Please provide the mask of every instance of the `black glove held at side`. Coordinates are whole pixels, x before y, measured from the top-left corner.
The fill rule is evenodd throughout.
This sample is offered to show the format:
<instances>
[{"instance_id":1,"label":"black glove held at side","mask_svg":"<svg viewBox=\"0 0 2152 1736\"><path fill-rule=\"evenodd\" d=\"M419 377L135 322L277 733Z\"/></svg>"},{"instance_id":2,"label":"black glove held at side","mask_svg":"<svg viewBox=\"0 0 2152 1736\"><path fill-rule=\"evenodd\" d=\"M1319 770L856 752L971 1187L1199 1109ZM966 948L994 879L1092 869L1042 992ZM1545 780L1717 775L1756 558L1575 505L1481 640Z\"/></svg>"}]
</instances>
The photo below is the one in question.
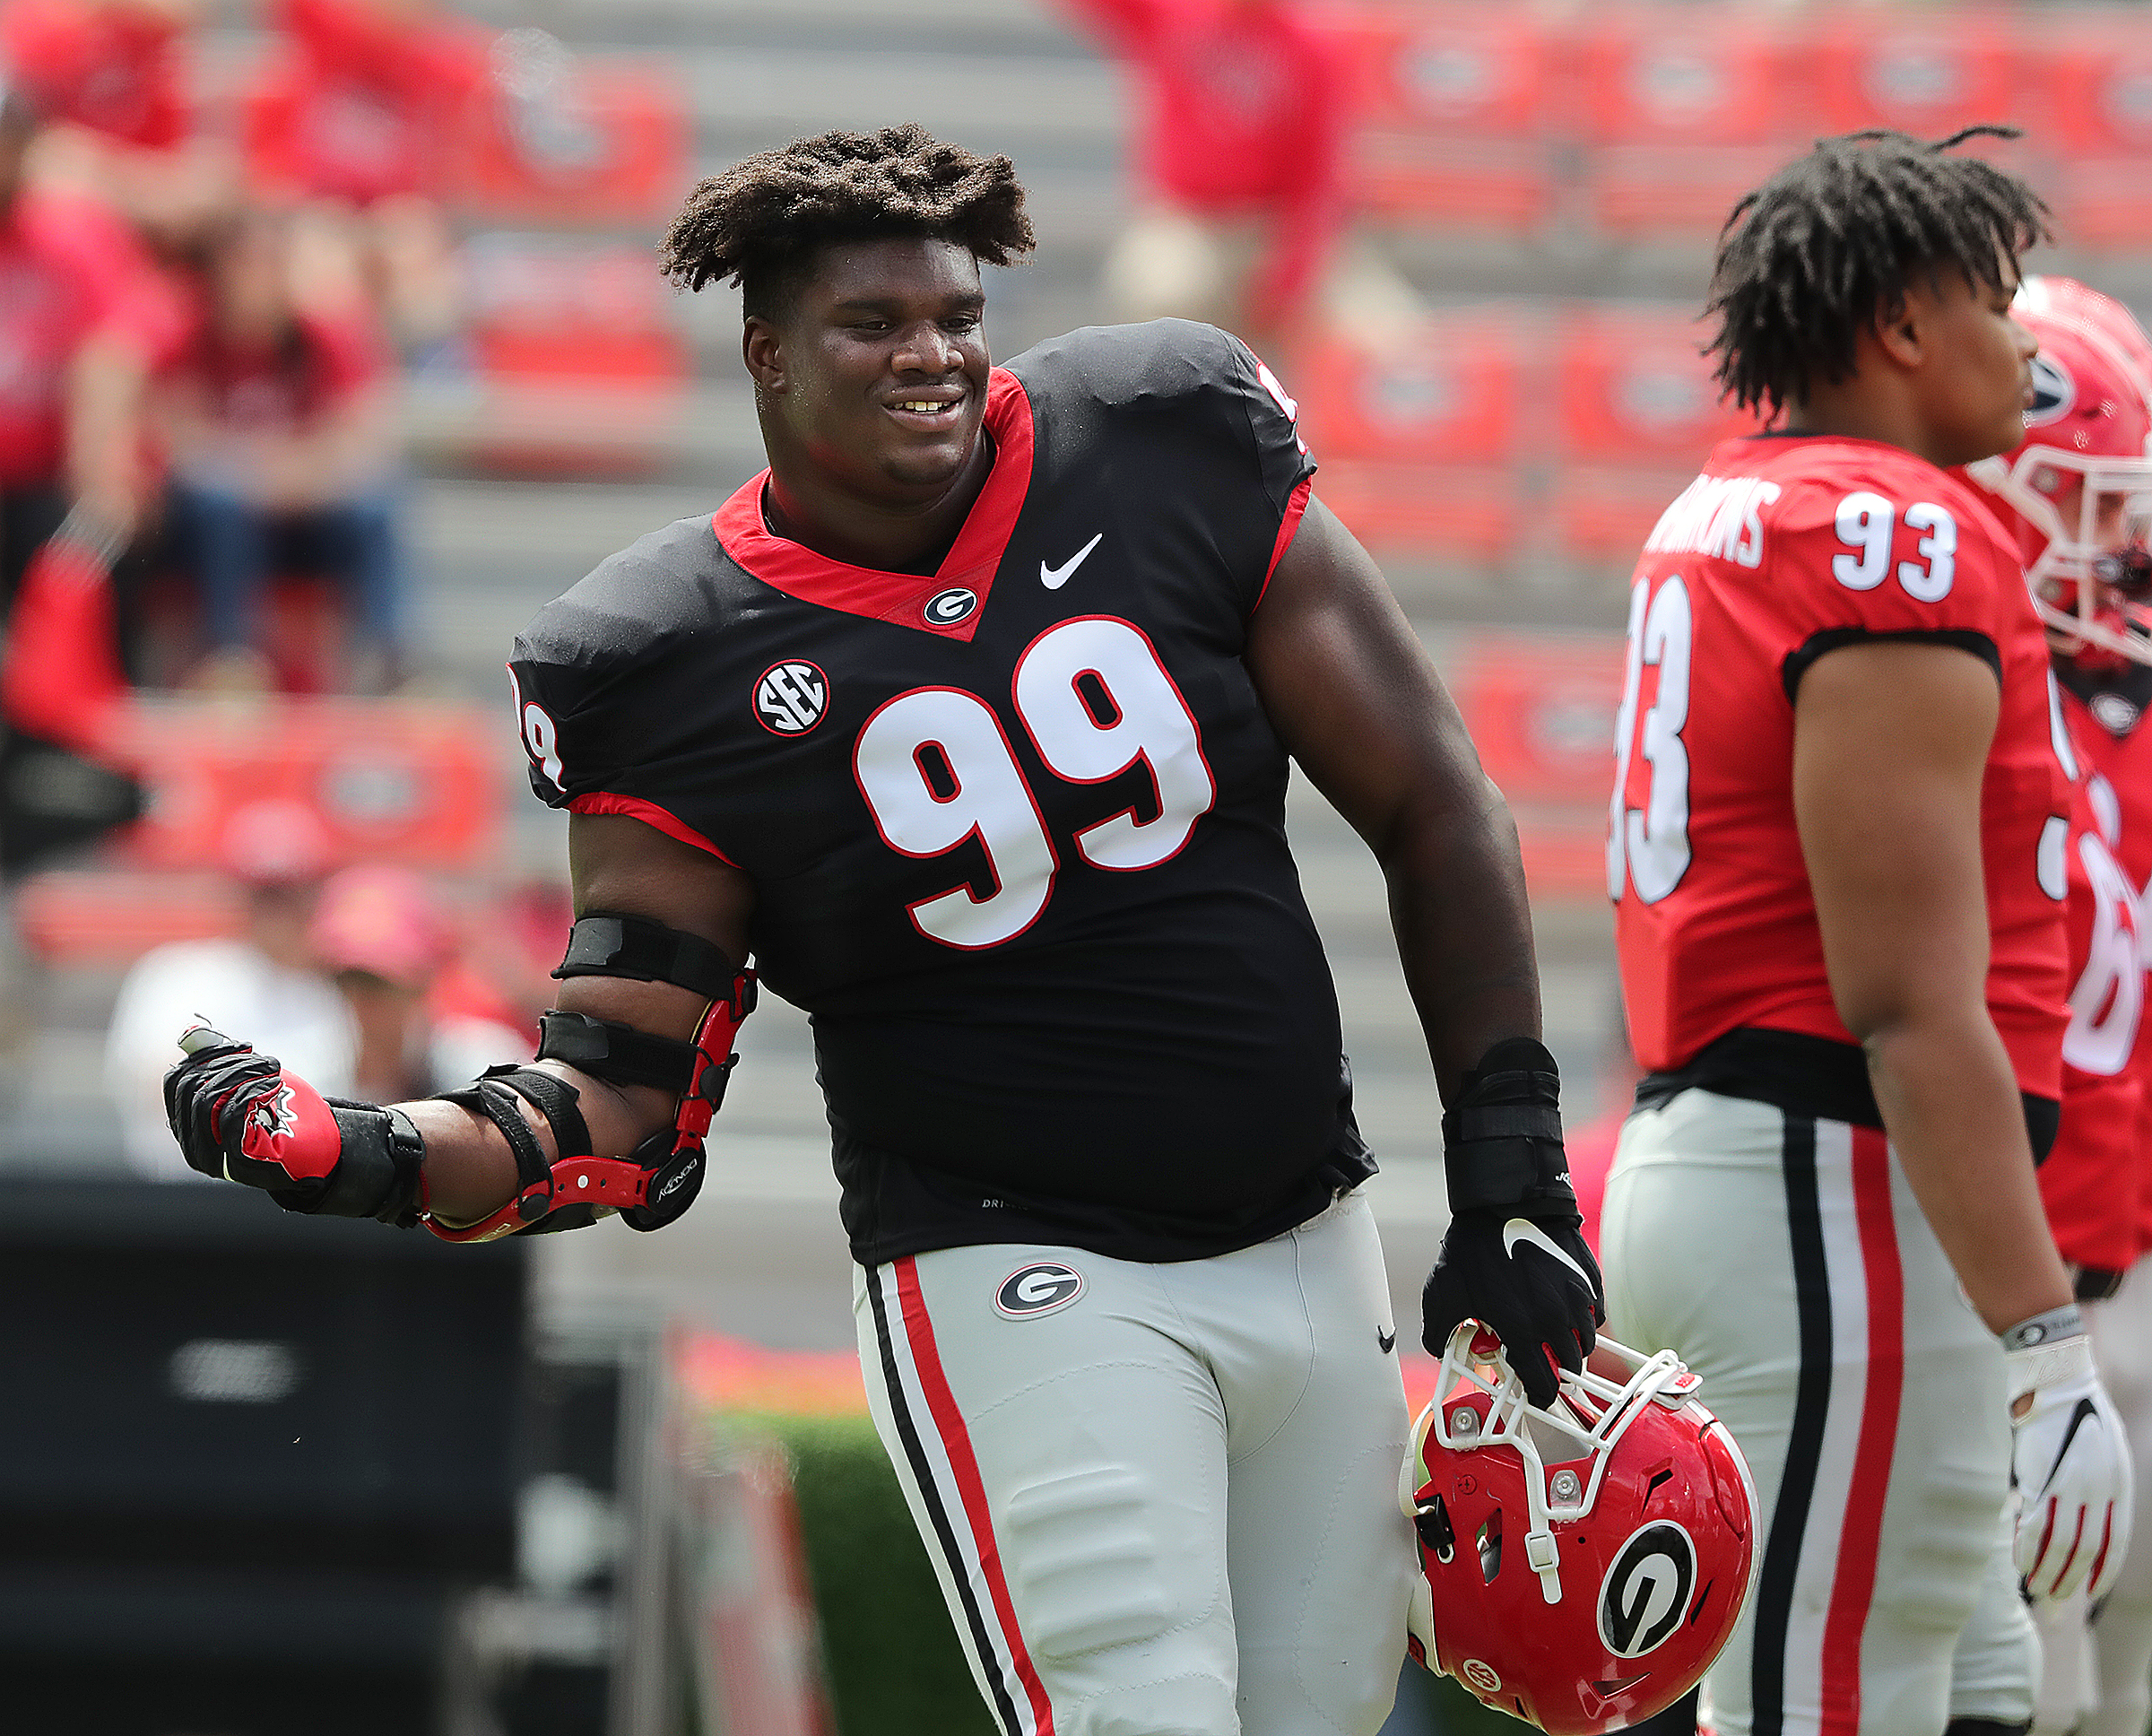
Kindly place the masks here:
<instances>
[{"instance_id":1,"label":"black glove held at side","mask_svg":"<svg viewBox=\"0 0 2152 1736\"><path fill-rule=\"evenodd\" d=\"M1496 1044L1466 1077L1442 1124L1453 1223L1423 1291L1423 1345L1440 1358L1454 1329L1468 1318L1481 1321L1502 1340L1506 1358L1534 1404L1548 1405L1558 1396L1555 1366L1576 1372L1596 1344L1596 1327L1604 1321L1603 1287L1596 1263L1584 1242L1562 1143L1558 1071L1551 1055L1535 1039L1519 1037Z\"/></svg>"},{"instance_id":2,"label":"black glove held at side","mask_svg":"<svg viewBox=\"0 0 2152 1736\"><path fill-rule=\"evenodd\" d=\"M1604 1320L1600 1271L1581 1234L1581 1218L1530 1220L1488 1207L1461 1211L1452 1221L1438 1258L1423 1288L1423 1342L1430 1354L1440 1357L1457 1325L1471 1318L1483 1322L1502 1341L1507 1360L1534 1405L1549 1405L1558 1394L1555 1366L1579 1372L1596 1342L1596 1326Z\"/></svg>"}]
</instances>

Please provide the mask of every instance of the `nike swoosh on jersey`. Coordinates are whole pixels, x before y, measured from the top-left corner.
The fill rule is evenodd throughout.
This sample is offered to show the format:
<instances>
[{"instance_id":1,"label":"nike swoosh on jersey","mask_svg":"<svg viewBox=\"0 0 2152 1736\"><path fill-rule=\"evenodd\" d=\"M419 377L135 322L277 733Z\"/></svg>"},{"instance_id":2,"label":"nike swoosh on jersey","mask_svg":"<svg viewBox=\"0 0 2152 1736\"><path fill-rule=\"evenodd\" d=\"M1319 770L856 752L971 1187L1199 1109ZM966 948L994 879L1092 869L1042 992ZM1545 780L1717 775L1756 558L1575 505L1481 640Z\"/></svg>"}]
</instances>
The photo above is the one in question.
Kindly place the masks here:
<instances>
[{"instance_id":1,"label":"nike swoosh on jersey","mask_svg":"<svg viewBox=\"0 0 2152 1736\"><path fill-rule=\"evenodd\" d=\"M1506 1222L1503 1231L1503 1240L1506 1254L1514 1260L1516 1244L1522 1241L1549 1254L1574 1272L1590 1287L1592 1280L1573 1258L1529 1220L1513 1218Z\"/></svg>"},{"instance_id":2,"label":"nike swoosh on jersey","mask_svg":"<svg viewBox=\"0 0 2152 1736\"><path fill-rule=\"evenodd\" d=\"M1040 580L1048 590L1056 590L1062 587L1098 544L1104 536L1102 532L1095 534L1075 555L1059 568L1051 568L1042 560L1040 565Z\"/></svg>"}]
</instances>

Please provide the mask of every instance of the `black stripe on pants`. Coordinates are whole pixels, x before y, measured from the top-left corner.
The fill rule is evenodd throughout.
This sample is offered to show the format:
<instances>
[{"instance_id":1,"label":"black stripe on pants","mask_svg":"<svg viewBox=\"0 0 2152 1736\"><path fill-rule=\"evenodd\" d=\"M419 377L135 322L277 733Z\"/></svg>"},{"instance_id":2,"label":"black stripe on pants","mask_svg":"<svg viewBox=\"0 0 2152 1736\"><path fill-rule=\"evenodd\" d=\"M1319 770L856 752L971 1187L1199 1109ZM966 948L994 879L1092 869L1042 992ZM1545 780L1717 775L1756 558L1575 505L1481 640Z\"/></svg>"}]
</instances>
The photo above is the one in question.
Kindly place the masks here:
<instances>
[{"instance_id":1,"label":"black stripe on pants","mask_svg":"<svg viewBox=\"0 0 2152 1736\"><path fill-rule=\"evenodd\" d=\"M910 1413L894 1353L880 1279L882 1267L869 1268L864 1280L872 1312L886 1390L897 1430L947 1563L991 1692L994 1708L1007 1736L1021 1736L1021 1728L972 1585L969 1569L957 1544L955 1533Z\"/></svg>"},{"instance_id":2,"label":"black stripe on pants","mask_svg":"<svg viewBox=\"0 0 2152 1736\"><path fill-rule=\"evenodd\" d=\"M1829 1401L1833 1344L1831 1306L1818 1187L1815 1120L1785 1111L1782 1157L1798 1317L1800 1356L1794 1410L1783 1472L1757 1577L1752 1659L1753 1736L1783 1736L1785 1710L1785 1648L1795 1585L1816 1482Z\"/></svg>"}]
</instances>

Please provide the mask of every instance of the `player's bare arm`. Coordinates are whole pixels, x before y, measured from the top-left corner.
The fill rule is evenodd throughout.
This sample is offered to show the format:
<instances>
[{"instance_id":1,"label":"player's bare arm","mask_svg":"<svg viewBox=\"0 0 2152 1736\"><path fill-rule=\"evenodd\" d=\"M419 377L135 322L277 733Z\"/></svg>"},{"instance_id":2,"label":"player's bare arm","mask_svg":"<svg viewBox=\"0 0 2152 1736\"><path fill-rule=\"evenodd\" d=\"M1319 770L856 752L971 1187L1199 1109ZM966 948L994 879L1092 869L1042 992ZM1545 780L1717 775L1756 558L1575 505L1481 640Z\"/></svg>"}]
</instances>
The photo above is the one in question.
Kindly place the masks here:
<instances>
[{"instance_id":1,"label":"player's bare arm","mask_svg":"<svg viewBox=\"0 0 2152 1736\"><path fill-rule=\"evenodd\" d=\"M1846 647L1819 659L1802 678L1795 708L1794 803L1835 1002L1846 1028L1863 1044L1881 1113L1913 1191L1982 1319L1996 1332L2070 1301L2070 1286L2045 1223L2012 1065L1986 1007L1990 924L1983 888L1980 814L1983 772L1999 708L1995 677L1970 653L1940 645L1885 642Z\"/></svg>"},{"instance_id":2,"label":"player's bare arm","mask_svg":"<svg viewBox=\"0 0 2152 1736\"><path fill-rule=\"evenodd\" d=\"M1252 620L1245 658L1271 722L1295 760L1371 846L1384 872L1402 965L1422 1022L1444 1104L1445 1158L1453 1221L1423 1298L1423 1341L1437 1355L1466 1318L1492 1325L1536 1402L1552 1400L1555 1366L1579 1368L1604 1315L1596 1266L1582 1238L1560 1141L1558 1070L1540 1040L1540 1000L1529 912L1514 828L1502 796L1487 777L1454 706L1371 558L1319 500L1313 499Z\"/></svg>"},{"instance_id":3,"label":"player's bare arm","mask_svg":"<svg viewBox=\"0 0 2152 1736\"><path fill-rule=\"evenodd\" d=\"M1370 846L1385 873L1398 946L1445 1101L1453 1099L1465 1072L1502 1038L1540 1036L1539 982L1516 832L1502 794L1485 776L1460 715L1372 559L1317 497L1307 510L1250 624L1245 659L1268 714L1294 760Z\"/></svg>"}]
</instances>

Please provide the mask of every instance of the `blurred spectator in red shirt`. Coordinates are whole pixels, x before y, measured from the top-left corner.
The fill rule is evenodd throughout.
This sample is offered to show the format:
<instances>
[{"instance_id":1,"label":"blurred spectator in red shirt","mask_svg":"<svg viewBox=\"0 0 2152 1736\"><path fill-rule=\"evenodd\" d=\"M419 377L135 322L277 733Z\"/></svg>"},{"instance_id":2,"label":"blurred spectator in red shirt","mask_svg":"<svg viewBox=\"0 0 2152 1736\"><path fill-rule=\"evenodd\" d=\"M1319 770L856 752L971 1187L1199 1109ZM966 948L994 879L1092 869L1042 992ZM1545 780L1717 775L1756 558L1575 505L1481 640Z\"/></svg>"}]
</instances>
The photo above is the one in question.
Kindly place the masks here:
<instances>
[{"instance_id":1,"label":"blurred spectator in red shirt","mask_svg":"<svg viewBox=\"0 0 2152 1736\"><path fill-rule=\"evenodd\" d=\"M1150 208L1124 235L1107 267L1107 290L1121 317L1141 319L1172 313L1214 320L1266 340L1290 322L1322 283L1343 213L1341 157L1348 117L1347 69L1335 49L1293 0L1065 0L1141 77L1137 168Z\"/></svg>"},{"instance_id":2,"label":"blurred spectator in red shirt","mask_svg":"<svg viewBox=\"0 0 2152 1736\"><path fill-rule=\"evenodd\" d=\"M231 154L221 143L198 132L191 97L187 35L199 17L201 0L8 0L0 13L0 56L10 64L48 126L35 169L39 185L96 194L160 239L178 239L230 196L234 182Z\"/></svg>"},{"instance_id":3,"label":"blurred spectator in red shirt","mask_svg":"<svg viewBox=\"0 0 2152 1736\"><path fill-rule=\"evenodd\" d=\"M169 334L172 314L117 215L89 200L27 188L23 171L38 124L28 102L0 65L0 615L5 615L32 558L74 511L75 533L109 554L132 534L143 503L139 458L140 381L148 353Z\"/></svg>"},{"instance_id":4,"label":"blurred spectator in red shirt","mask_svg":"<svg viewBox=\"0 0 2152 1736\"><path fill-rule=\"evenodd\" d=\"M450 232L438 201L438 172L445 149L486 77L492 32L422 0L276 0L265 10L282 38L247 103L247 152L257 187L273 196L314 202L319 224L310 234L309 260L332 289L362 292L377 302L402 340L418 346L439 338L452 327L457 309Z\"/></svg>"},{"instance_id":5,"label":"blurred spectator in red shirt","mask_svg":"<svg viewBox=\"0 0 2152 1736\"><path fill-rule=\"evenodd\" d=\"M230 219L204 244L202 308L189 328L158 358L151 386L151 419L171 459L170 523L181 552L202 588L211 652L200 685L263 686L268 668L257 647L265 582L284 565L328 573L348 587L354 618L353 685L362 691L392 686L401 671L403 584L397 535L394 382L377 334L362 317L332 317L299 307L291 285L291 221L280 213L252 211Z\"/></svg>"}]
</instances>

